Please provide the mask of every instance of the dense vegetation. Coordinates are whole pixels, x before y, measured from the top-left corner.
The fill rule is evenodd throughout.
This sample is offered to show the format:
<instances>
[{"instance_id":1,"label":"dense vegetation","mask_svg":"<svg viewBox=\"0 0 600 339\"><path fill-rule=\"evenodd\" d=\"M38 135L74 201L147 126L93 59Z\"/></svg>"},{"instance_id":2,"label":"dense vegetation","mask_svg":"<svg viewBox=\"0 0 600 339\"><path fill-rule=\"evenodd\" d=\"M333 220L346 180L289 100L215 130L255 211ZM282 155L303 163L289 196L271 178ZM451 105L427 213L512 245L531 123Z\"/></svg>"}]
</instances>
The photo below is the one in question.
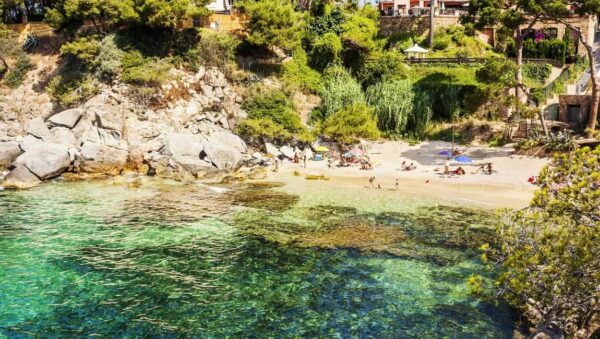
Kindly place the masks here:
<instances>
[{"instance_id":1,"label":"dense vegetation","mask_svg":"<svg viewBox=\"0 0 600 339\"><path fill-rule=\"evenodd\" d=\"M496 252L488 249L486 256L497 261L502 267L503 272L498 281L501 294L514 306L523 310L538 331L552 336L583 337L590 336L598 310L597 304L600 297L600 261L597 256L600 251L600 209L600 149L592 150L585 148L569 154L556 156L552 164L542 171L537 181L540 187L528 208L506 214L503 222L498 229L498 239L501 246Z\"/></svg>"}]
</instances>

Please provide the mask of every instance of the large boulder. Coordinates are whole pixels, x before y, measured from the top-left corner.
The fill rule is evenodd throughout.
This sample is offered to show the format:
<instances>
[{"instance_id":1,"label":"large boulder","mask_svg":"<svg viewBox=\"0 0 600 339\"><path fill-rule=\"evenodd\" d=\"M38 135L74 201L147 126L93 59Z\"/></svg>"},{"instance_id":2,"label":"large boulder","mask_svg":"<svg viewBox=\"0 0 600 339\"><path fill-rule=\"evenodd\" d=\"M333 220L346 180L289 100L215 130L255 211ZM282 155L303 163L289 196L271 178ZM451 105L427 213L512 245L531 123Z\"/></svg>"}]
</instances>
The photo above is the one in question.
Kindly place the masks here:
<instances>
[{"instance_id":1,"label":"large boulder","mask_svg":"<svg viewBox=\"0 0 600 339\"><path fill-rule=\"evenodd\" d=\"M46 124L41 117L38 117L33 119L28 122L27 131L27 133L37 138L44 140L49 140L51 133Z\"/></svg>"},{"instance_id":2,"label":"large boulder","mask_svg":"<svg viewBox=\"0 0 600 339\"><path fill-rule=\"evenodd\" d=\"M18 143L14 142L0 142L0 171L10 165L22 152L20 148Z\"/></svg>"},{"instance_id":3,"label":"large boulder","mask_svg":"<svg viewBox=\"0 0 600 339\"><path fill-rule=\"evenodd\" d=\"M26 135L19 143L20 149L25 152L35 145L39 144L44 142L44 141L31 135Z\"/></svg>"},{"instance_id":4,"label":"large boulder","mask_svg":"<svg viewBox=\"0 0 600 339\"><path fill-rule=\"evenodd\" d=\"M63 127L56 127L51 130L51 135L49 141L59 144L64 145L70 148L73 148L79 146L76 138L70 129Z\"/></svg>"},{"instance_id":5,"label":"large boulder","mask_svg":"<svg viewBox=\"0 0 600 339\"><path fill-rule=\"evenodd\" d=\"M286 157L290 159L293 159L295 154L293 148L289 146L282 146L280 149L281 153Z\"/></svg>"},{"instance_id":6,"label":"large boulder","mask_svg":"<svg viewBox=\"0 0 600 339\"><path fill-rule=\"evenodd\" d=\"M118 175L124 168L127 162L128 151L93 142L85 142L82 146L79 153L80 161L78 165L79 171L86 173L98 173L112 175Z\"/></svg>"},{"instance_id":7,"label":"large boulder","mask_svg":"<svg viewBox=\"0 0 600 339\"><path fill-rule=\"evenodd\" d=\"M70 129L74 127L77 123L81 117L81 110L76 108L73 109L69 109L54 115L47 120L53 126L60 126L65 127Z\"/></svg>"},{"instance_id":8,"label":"large boulder","mask_svg":"<svg viewBox=\"0 0 600 339\"><path fill-rule=\"evenodd\" d=\"M41 180L22 164L19 164L5 177L0 186L11 189L24 189L33 187L41 183Z\"/></svg>"},{"instance_id":9,"label":"large boulder","mask_svg":"<svg viewBox=\"0 0 600 339\"><path fill-rule=\"evenodd\" d=\"M243 155L246 151L246 145L240 137L226 130L222 130L211 134L205 141L203 151L206 156L207 160L211 162L215 167L221 170L236 170L241 166L243 159Z\"/></svg>"},{"instance_id":10,"label":"large boulder","mask_svg":"<svg viewBox=\"0 0 600 339\"><path fill-rule=\"evenodd\" d=\"M270 143L266 142L268 143L265 143L265 150L267 154L269 154L274 157L277 157L282 154L281 153L278 148L274 145Z\"/></svg>"},{"instance_id":11,"label":"large boulder","mask_svg":"<svg viewBox=\"0 0 600 339\"><path fill-rule=\"evenodd\" d=\"M66 146L50 142L43 142L34 145L15 160L15 165L23 165L40 179L43 180L50 179L60 175L68 168L71 163L70 157Z\"/></svg>"},{"instance_id":12,"label":"large boulder","mask_svg":"<svg viewBox=\"0 0 600 339\"><path fill-rule=\"evenodd\" d=\"M215 169L204 151L204 147L199 136L188 133L171 133L166 136L164 142L164 148L162 153L171 157L172 160L184 170L192 174L197 177L202 177L215 171Z\"/></svg>"}]
</instances>

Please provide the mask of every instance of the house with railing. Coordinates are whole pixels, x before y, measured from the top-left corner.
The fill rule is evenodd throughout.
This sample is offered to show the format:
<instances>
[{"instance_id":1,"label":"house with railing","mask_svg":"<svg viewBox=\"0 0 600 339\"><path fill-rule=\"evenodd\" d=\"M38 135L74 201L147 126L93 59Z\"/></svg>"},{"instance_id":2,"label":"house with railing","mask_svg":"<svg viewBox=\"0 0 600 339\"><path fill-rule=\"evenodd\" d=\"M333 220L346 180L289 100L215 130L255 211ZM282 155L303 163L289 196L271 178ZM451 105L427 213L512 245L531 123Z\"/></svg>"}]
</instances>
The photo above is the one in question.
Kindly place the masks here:
<instances>
[{"instance_id":1,"label":"house with railing","mask_svg":"<svg viewBox=\"0 0 600 339\"><path fill-rule=\"evenodd\" d=\"M431 5L429 0L379 0L377 4L381 17L398 16L424 16L429 15ZM440 0L435 2L434 0L435 14L439 16L453 16L458 17L464 13L469 2L469 0Z\"/></svg>"}]
</instances>

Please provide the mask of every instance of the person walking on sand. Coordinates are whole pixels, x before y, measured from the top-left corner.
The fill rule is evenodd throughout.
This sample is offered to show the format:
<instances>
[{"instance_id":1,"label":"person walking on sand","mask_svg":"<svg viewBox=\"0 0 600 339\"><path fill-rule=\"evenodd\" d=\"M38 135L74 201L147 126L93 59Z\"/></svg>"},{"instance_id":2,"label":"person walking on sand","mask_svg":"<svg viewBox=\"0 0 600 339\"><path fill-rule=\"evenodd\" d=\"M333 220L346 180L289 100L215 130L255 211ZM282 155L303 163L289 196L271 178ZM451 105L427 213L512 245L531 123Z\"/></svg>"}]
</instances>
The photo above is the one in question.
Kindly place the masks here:
<instances>
[{"instance_id":1,"label":"person walking on sand","mask_svg":"<svg viewBox=\"0 0 600 339\"><path fill-rule=\"evenodd\" d=\"M303 158L304 168L308 167L307 166L307 156L305 153Z\"/></svg>"},{"instance_id":2,"label":"person walking on sand","mask_svg":"<svg viewBox=\"0 0 600 339\"><path fill-rule=\"evenodd\" d=\"M374 186L375 177L373 176L369 178L370 187L373 188Z\"/></svg>"},{"instance_id":3,"label":"person walking on sand","mask_svg":"<svg viewBox=\"0 0 600 339\"><path fill-rule=\"evenodd\" d=\"M399 191L399 179L396 179L395 186L395 190L398 191Z\"/></svg>"},{"instance_id":4,"label":"person walking on sand","mask_svg":"<svg viewBox=\"0 0 600 339\"><path fill-rule=\"evenodd\" d=\"M278 172L279 166L279 160L277 159L275 159L274 168L273 172L274 170L274 172Z\"/></svg>"}]
</instances>

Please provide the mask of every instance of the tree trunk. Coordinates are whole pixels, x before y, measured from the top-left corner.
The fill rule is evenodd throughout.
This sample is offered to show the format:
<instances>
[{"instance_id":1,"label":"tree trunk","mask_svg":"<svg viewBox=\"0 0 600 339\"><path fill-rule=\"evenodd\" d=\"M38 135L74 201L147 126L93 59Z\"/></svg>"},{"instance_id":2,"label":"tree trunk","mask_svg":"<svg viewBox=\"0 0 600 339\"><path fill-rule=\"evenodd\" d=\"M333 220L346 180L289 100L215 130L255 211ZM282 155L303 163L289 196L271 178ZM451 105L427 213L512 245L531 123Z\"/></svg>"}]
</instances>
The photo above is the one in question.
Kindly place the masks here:
<instances>
[{"instance_id":1,"label":"tree trunk","mask_svg":"<svg viewBox=\"0 0 600 339\"><path fill-rule=\"evenodd\" d=\"M517 28L516 39L516 58L515 81L515 110L516 114L520 114L520 107L523 102L524 95L523 90L523 78L522 71L523 55L523 51L524 43L522 35L519 28Z\"/></svg>"},{"instance_id":2,"label":"tree trunk","mask_svg":"<svg viewBox=\"0 0 600 339\"><path fill-rule=\"evenodd\" d=\"M549 132L545 123L545 119L543 114L543 110L541 109L538 110L538 115L542 128L542 130L546 138L550 137L549 136Z\"/></svg>"},{"instance_id":3,"label":"tree trunk","mask_svg":"<svg viewBox=\"0 0 600 339\"><path fill-rule=\"evenodd\" d=\"M434 39L434 10L435 2L434 0L430 0L430 14L429 33L429 46L432 50L433 49Z\"/></svg>"},{"instance_id":4,"label":"tree trunk","mask_svg":"<svg viewBox=\"0 0 600 339\"><path fill-rule=\"evenodd\" d=\"M4 72L2 73L0 73L0 79L2 79L5 73L6 75L7 71L8 73L9 67L5 59L1 56L0 57L0 61L4 67Z\"/></svg>"},{"instance_id":5,"label":"tree trunk","mask_svg":"<svg viewBox=\"0 0 600 339\"><path fill-rule=\"evenodd\" d=\"M591 102L588 124L586 130L586 136L591 139L594 135L597 120L598 116L598 110L600 102L600 90L598 82L598 77L596 73L596 66L593 53L593 46L591 45L583 39L582 33L578 30L578 35L579 39L583 44L585 46L589 61L590 73L592 85Z\"/></svg>"}]
</instances>

